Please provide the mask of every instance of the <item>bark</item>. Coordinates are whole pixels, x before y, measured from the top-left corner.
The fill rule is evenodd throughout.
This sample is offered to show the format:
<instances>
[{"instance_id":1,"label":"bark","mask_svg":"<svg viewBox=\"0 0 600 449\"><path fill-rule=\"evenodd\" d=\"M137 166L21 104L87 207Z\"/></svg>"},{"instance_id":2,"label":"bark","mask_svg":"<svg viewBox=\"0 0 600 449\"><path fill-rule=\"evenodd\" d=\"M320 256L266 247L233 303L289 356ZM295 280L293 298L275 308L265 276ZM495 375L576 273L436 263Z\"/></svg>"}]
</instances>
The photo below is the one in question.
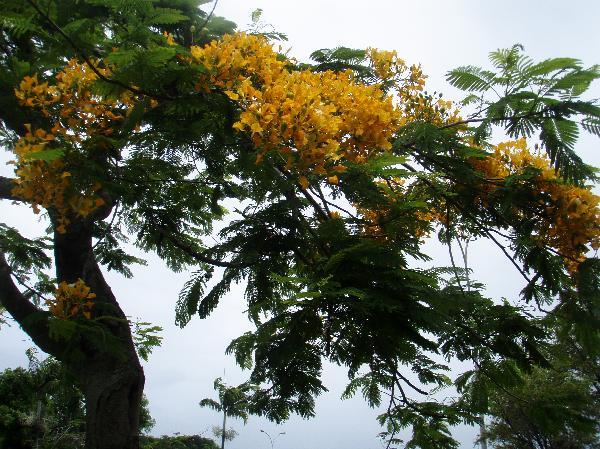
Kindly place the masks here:
<instances>
[{"instance_id":1,"label":"bark","mask_svg":"<svg viewBox=\"0 0 600 449\"><path fill-rule=\"evenodd\" d=\"M223 414L222 430L221 441L221 449L224 449L225 443L226 422L226 415L227 417L226 409L224 409Z\"/></svg>"},{"instance_id":2,"label":"bark","mask_svg":"<svg viewBox=\"0 0 600 449\"><path fill-rule=\"evenodd\" d=\"M137 360L131 360L126 363L117 363L110 361L93 364L87 367L84 377L84 393L86 400L86 449L137 449L139 445L139 413L142 397L144 378L142 369Z\"/></svg>"},{"instance_id":3,"label":"bark","mask_svg":"<svg viewBox=\"0 0 600 449\"><path fill-rule=\"evenodd\" d=\"M82 386L86 400L86 449L138 449L139 418L144 382L144 374L135 350L128 321L109 286L106 282L93 254L92 243L91 223L73 220L65 234L55 233L54 240L56 270L58 281L74 282L79 278L83 279L96 295L93 315L112 318L105 321L105 327L118 344L116 348L98 349L95 342L82 342L82 350L85 355L86 362L72 367Z\"/></svg>"},{"instance_id":4,"label":"bark","mask_svg":"<svg viewBox=\"0 0 600 449\"><path fill-rule=\"evenodd\" d=\"M0 176L0 199L15 201L23 201L17 197L12 194L12 190L14 186L12 179Z\"/></svg>"}]
</instances>

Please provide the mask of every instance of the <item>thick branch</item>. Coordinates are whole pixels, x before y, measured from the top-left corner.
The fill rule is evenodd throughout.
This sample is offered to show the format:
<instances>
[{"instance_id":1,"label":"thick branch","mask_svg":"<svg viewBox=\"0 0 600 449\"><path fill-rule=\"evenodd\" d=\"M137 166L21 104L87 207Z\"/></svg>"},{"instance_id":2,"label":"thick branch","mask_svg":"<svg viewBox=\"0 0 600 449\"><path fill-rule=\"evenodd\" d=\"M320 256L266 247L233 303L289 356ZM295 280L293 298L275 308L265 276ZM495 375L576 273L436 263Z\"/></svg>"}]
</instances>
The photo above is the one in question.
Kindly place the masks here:
<instances>
[{"instance_id":1,"label":"thick branch","mask_svg":"<svg viewBox=\"0 0 600 449\"><path fill-rule=\"evenodd\" d=\"M0 199L3 199L13 201L21 201L23 200L17 197L12 194L12 190L14 186L13 179L0 176Z\"/></svg>"},{"instance_id":2,"label":"thick branch","mask_svg":"<svg viewBox=\"0 0 600 449\"><path fill-rule=\"evenodd\" d=\"M0 251L0 302L4 307L21 327L42 350L55 356L59 356L61 352L61 345L49 338L48 322L47 317L44 312L29 301L19 290L16 286L11 277L11 269L6 260L3 253Z\"/></svg>"}]
</instances>

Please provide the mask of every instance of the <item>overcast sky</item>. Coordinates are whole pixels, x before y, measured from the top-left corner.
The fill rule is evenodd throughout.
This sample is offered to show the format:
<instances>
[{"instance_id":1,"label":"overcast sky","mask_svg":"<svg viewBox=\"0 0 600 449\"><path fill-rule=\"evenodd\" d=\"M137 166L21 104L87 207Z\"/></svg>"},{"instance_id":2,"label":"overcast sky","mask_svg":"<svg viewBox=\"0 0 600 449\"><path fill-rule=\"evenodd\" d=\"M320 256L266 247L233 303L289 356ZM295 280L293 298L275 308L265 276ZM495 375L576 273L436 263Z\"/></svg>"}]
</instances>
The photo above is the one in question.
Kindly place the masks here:
<instances>
[{"instance_id":1,"label":"overcast sky","mask_svg":"<svg viewBox=\"0 0 600 449\"><path fill-rule=\"evenodd\" d=\"M429 77L428 90L443 91L450 98L459 99L444 81L444 73L462 64L486 65L488 51L522 43L528 54L537 59L559 56L578 57L587 65L599 63L600 35L596 29L600 20L600 1L433 1L371 0L367 2L320 0L287 1L277 0L220 0L216 12L236 22L242 30L250 21L251 10L264 9L262 20L288 35L289 41L283 45L295 57L305 60L312 50L342 45L357 48L373 47L397 50L399 55L409 63L420 62ZM241 286L232 292L211 317L205 320L194 319L184 330L174 327L174 306L179 290L188 277L186 273L172 274L154 256L145 256L149 266L134 269L135 277L130 281L109 272L109 280L127 315L164 327L163 344L145 365L146 387L152 415L158 422L152 434L210 434L209 427L220 424L220 417L213 411L198 408L198 400L213 395L212 380L225 372L226 381L231 384L244 380L244 376L224 350L231 340L251 327L244 316L243 291ZM380 447L376 435L381 430L374 420L379 411L369 409L360 398L341 402L339 397L344 387L345 371L331 366L323 375L330 392L318 400L317 418L307 421L295 418L280 426L253 417L245 427L241 422L231 422L240 435L227 446L233 449L268 449L271 444L260 428L274 436L285 431L274 443L278 449L375 449ZM522 284L517 274L486 244L474 244L471 250L471 259L476 278L486 284L492 297L514 299ZM26 364L24 350L33 345L15 325L0 332L0 369ZM27 208L0 203L0 221L24 229L32 236L43 227ZM586 137L580 141L580 153L593 165L600 166L598 141ZM474 429L460 428L455 431L465 449L473 447ZM430 251L438 265L449 265L447 252L432 244ZM0 174L9 175L11 169L1 166ZM600 90L596 85L592 93L599 98Z\"/></svg>"}]
</instances>

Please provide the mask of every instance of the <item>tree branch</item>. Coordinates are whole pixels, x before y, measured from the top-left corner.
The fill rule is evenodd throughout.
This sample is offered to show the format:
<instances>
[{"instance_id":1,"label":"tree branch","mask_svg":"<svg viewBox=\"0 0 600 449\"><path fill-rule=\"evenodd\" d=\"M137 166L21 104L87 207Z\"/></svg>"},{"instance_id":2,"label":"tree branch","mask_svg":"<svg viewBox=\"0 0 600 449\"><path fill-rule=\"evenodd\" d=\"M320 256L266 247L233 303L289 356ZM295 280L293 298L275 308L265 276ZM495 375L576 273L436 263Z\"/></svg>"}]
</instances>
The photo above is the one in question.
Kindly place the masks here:
<instances>
[{"instance_id":1,"label":"tree branch","mask_svg":"<svg viewBox=\"0 0 600 449\"><path fill-rule=\"evenodd\" d=\"M22 199L12 194L12 190L14 186L14 181L13 179L0 176L0 199L3 199L13 201L22 201Z\"/></svg>"},{"instance_id":2,"label":"tree branch","mask_svg":"<svg viewBox=\"0 0 600 449\"><path fill-rule=\"evenodd\" d=\"M248 267L255 264L257 262L249 263L237 263L222 261L209 257L205 254L198 251L190 245L184 243L178 240L172 235L164 235L174 246L182 251L187 255L198 261L212 265L227 268L243 268Z\"/></svg>"},{"instance_id":3,"label":"tree branch","mask_svg":"<svg viewBox=\"0 0 600 449\"><path fill-rule=\"evenodd\" d=\"M48 24L58 32L84 61L86 64L101 80L111 84L116 85L137 95L141 95L156 99L173 99L170 97L157 95L141 89L134 87L120 81L106 77L93 63L84 50L78 47L76 43L71 39L69 35L64 32L59 25L54 22L33 0L26 0L42 17Z\"/></svg>"},{"instance_id":4,"label":"tree branch","mask_svg":"<svg viewBox=\"0 0 600 449\"><path fill-rule=\"evenodd\" d=\"M65 346L49 338L48 322L48 318L45 312L30 302L19 290L16 286L11 277L12 271L5 258L4 253L0 252L0 302L3 306L21 327L43 351L56 356L60 355Z\"/></svg>"},{"instance_id":5,"label":"tree branch","mask_svg":"<svg viewBox=\"0 0 600 449\"><path fill-rule=\"evenodd\" d=\"M528 283L532 281L529 277L510 254L507 252L506 247L499 242L485 225L483 225L477 217L467 211L461 203L450 196L443 192L439 192L448 202L452 204L466 216L471 219L476 226L499 248L521 275ZM417 172L417 170L409 164L403 163L402 165L409 170L413 172ZM439 191L439 190L433 183L426 179L422 180L432 188Z\"/></svg>"},{"instance_id":6,"label":"tree branch","mask_svg":"<svg viewBox=\"0 0 600 449\"><path fill-rule=\"evenodd\" d=\"M207 16L204 22L201 27L200 26L199 32L202 33L212 18L213 15L219 1L220 0L215 0L213 3L213 4L212 8L210 12Z\"/></svg>"},{"instance_id":7,"label":"tree branch","mask_svg":"<svg viewBox=\"0 0 600 449\"><path fill-rule=\"evenodd\" d=\"M415 385L404 376L397 370L396 369L395 375L402 380L414 390L419 393L423 395L428 396L430 393L422 389L421 389Z\"/></svg>"},{"instance_id":8,"label":"tree branch","mask_svg":"<svg viewBox=\"0 0 600 449\"><path fill-rule=\"evenodd\" d=\"M517 120L531 118L537 116L542 116L546 113L550 112L550 108L546 107L539 111L529 113L516 116L509 117L509 116L504 117L500 117L489 119L491 123L496 123L511 120ZM467 124L475 123L479 123L488 120L488 118L472 118L451 123L438 127L438 130L442 130L450 128Z\"/></svg>"}]
</instances>

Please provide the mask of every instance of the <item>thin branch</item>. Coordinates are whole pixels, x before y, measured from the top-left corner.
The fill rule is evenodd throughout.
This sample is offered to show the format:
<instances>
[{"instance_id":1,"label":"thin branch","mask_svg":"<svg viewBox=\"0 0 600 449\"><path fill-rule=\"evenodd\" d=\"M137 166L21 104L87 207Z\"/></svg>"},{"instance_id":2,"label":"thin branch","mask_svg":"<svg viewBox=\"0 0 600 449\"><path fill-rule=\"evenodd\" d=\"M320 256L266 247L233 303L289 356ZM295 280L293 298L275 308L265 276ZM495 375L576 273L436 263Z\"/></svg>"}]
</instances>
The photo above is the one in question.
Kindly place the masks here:
<instances>
[{"instance_id":1,"label":"thin branch","mask_svg":"<svg viewBox=\"0 0 600 449\"><path fill-rule=\"evenodd\" d=\"M346 209L340 206L335 203L325 200L325 201L328 205L337 209L345 213L352 218L357 221L362 221L361 218L355 215Z\"/></svg>"},{"instance_id":2,"label":"thin branch","mask_svg":"<svg viewBox=\"0 0 600 449\"><path fill-rule=\"evenodd\" d=\"M396 384L401 394L402 398L402 402L409 408L425 416L437 419L447 419L448 417L447 415L428 411L424 409L420 409L416 406L413 403L407 396L402 386L398 380L396 380Z\"/></svg>"},{"instance_id":3,"label":"thin branch","mask_svg":"<svg viewBox=\"0 0 600 449\"><path fill-rule=\"evenodd\" d=\"M12 275L19 285L20 285L32 293L40 298L45 300L46 301L49 299L44 294L30 286L30 285L26 283L24 279L20 276L13 272L12 271Z\"/></svg>"},{"instance_id":4,"label":"thin branch","mask_svg":"<svg viewBox=\"0 0 600 449\"><path fill-rule=\"evenodd\" d=\"M505 246L500 243L492 234L487 227L482 224L476 217L464 209L460 203L442 192L440 192L446 199L449 202L458 208L466 216L471 219L476 226L500 249L525 280L529 283L531 280L510 254L506 250ZM409 164L403 162L403 166L413 172L417 172L417 170ZM423 181L432 188L439 190L431 181L423 178Z\"/></svg>"},{"instance_id":5,"label":"thin branch","mask_svg":"<svg viewBox=\"0 0 600 449\"><path fill-rule=\"evenodd\" d=\"M419 393L423 395L428 396L430 392L424 391L426 390L421 389L415 385L398 371L397 369L396 371L396 375L414 390Z\"/></svg>"},{"instance_id":6,"label":"thin branch","mask_svg":"<svg viewBox=\"0 0 600 449\"><path fill-rule=\"evenodd\" d=\"M119 204L121 204L117 201L115 205L115 210L114 208L113 216L107 227L103 233L98 239L92 247L92 251L97 247L108 234L112 229L114 223L118 214Z\"/></svg>"},{"instance_id":7,"label":"thin branch","mask_svg":"<svg viewBox=\"0 0 600 449\"><path fill-rule=\"evenodd\" d=\"M315 186L315 189L317 193L323 204L324 209L328 216L331 217L331 212L328 207L328 203L326 200L322 190L318 182Z\"/></svg>"},{"instance_id":8,"label":"thin branch","mask_svg":"<svg viewBox=\"0 0 600 449\"><path fill-rule=\"evenodd\" d=\"M26 0L43 18L48 24L58 32L84 61L89 68L103 81L118 86L135 94L162 100L167 99L171 99L173 97L157 95L149 92L129 85L120 81L106 77L93 63L85 51L78 47L77 45L63 29L55 22L32 0Z\"/></svg>"},{"instance_id":9,"label":"thin branch","mask_svg":"<svg viewBox=\"0 0 600 449\"><path fill-rule=\"evenodd\" d=\"M205 253L197 251L195 248L178 240L172 235L165 235L165 238L169 240L174 246L181 250L187 255L198 261L212 265L227 268L243 268L251 266L257 263L257 261L250 263L236 263L223 261L209 257Z\"/></svg>"},{"instance_id":10,"label":"thin branch","mask_svg":"<svg viewBox=\"0 0 600 449\"><path fill-rule=\"evenodd\" d=\"M475 357L472 360L478 371L482 373L497 387L504 391L508 395L517 400L523 403L528 403L529 401L511 392L498 382L495 377L490 374L478 361Z\"/></svg>"},{"instance_id":11,"label":"thin branch","mask_svg":"<svg viewBox=\"0 0 600 449\"><path fill-rule=\"evenodd\" d=\"M453 269L454 274L458 285L464 297L465 296L465 292L462 285L458 272L457 266L456 266L452 249L452 242L450 232L450 209L451 208L447 207L446 215L447 219L446 230L445 235L446 233L446 239L450 258Z\"/></svg>"},{"instance_id":12,"label":"thin branch","mask_svg":"<svg viewBox=\"0 0 600 449\"><path fill-rule=\"evenodd\" d=\"M299 189L302 194L309 202L313 207L317 213L322 219L326 220L331 219L329 215L309 193L303 187L293 180L290 173L278 167L275 167L275 170L288 180L293 181Z\"/></svg>"},{"instance_id":13,"label":"thin branch","mask_svg":"<svg viewBox=\"0 0 600 449\"><path fill-rule=\"evenodd\" d=\"M389 396L390 398L386 414L389 416L391 416L392 407L397 407L395 399L395 391L396 383L397 379L395 373L394 375L393 382L391 388ZM390 449L391 444L397 432L396 426L394 426L390 436L389 437L387 442L386 449Z\"/></svg>"},{"instance_id":14,"label":"thin branch","mask_svg":"<svg viewBox=\"0 0 600 449\"><path fill-rule=\"evenodd\" d=\"M531 118L533 117L542 115L550 111L550 108L545 108L541 110L536 112L532 112L518 116L506 117L501 117L495 118L490 120L491 123L500 122L511 120L515 120ZM471 119L467 119L455 122L445 125L441 126L436 129L442 130L466 124L482 122L488 120L488 118L475 118Z\"/></svg>"},{"instance_id":15,"label":"thin branch","mask_svg":"<svg viewBox=\"0 0 600 449\"><path fill-rule=\"evenodd\" d=\"M498 246L505 255L525 280L529 283L531 283L531 280L527 274L523 270L516 262L512 256L507 252L505 246L500 243L485 227L479 227L497 247Z\"/></svg>"},{"instance_id":16,"label":"thin branch","mask_svg":"<svg viewBox=\"0 0 600 449\"><path fill-rule=\"evenodd\" d=\"M200 32L201 34L206 26L207 26L211 19L213 15L219 0L215 0L213 4L213 6L210 12L204 22L200 28Z\"/></svg>"}]
</instances>

